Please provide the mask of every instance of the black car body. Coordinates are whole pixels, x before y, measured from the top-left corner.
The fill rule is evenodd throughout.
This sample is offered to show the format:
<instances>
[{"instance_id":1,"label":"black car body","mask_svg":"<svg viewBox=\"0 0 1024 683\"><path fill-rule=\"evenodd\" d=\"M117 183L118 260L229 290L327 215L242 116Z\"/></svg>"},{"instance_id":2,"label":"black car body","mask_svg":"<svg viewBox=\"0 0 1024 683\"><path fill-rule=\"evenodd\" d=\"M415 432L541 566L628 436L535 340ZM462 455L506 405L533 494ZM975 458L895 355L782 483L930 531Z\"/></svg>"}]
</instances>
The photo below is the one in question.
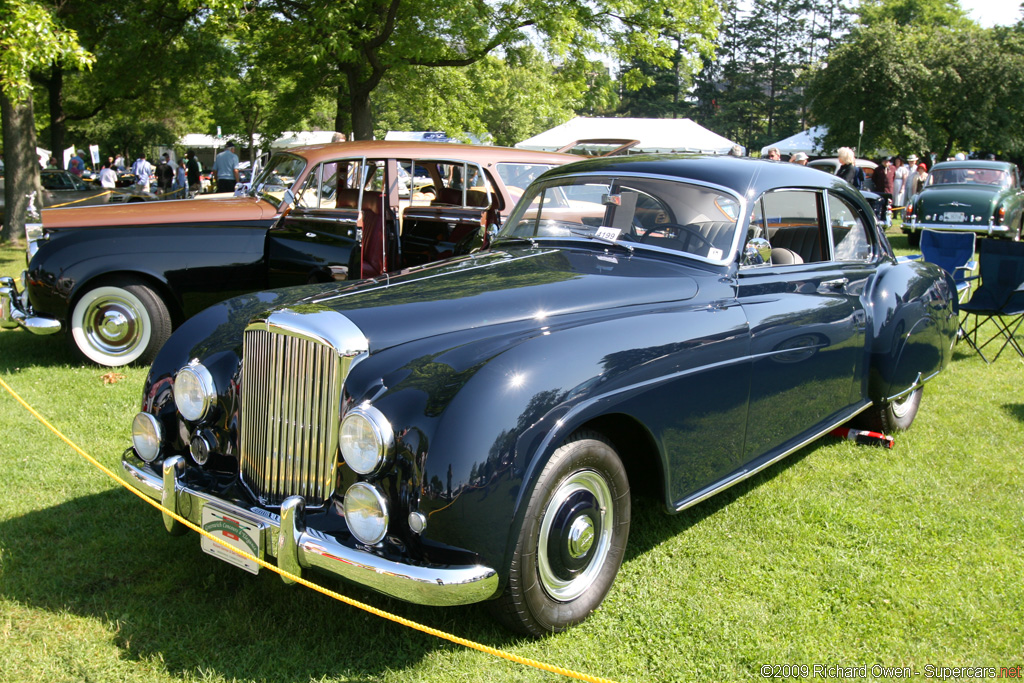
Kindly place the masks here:
<instances>
[{"instance_id":1,"label":"black car body","mask_svg":"<svg viewBox=\"0 0 1024 683\"><path fill-rule=\"evenodd\" d=\"M218 196L138 204L43 211L42 226L31 226L27 267L19 289L12 277L0 280L0 327L21 327L37 334L67 333L74 346L90 361L109 366L151 361L173 328L201 309L235 295L275 287L373 276L480 248L509 212L531 179L549 168L575 159L568 155L505 148L435 143L368 141L294 148L274 155L262 170L248 196ZM399 182L403 165L426 173L431 181L410 191Z\"/></svg>"},{"instance_id":2,"label":"black car body","mask_svg":"<svg viewBox=\"0 0 1024 683\"><path fill-rule=\"evenodd\" d=\"M558 631L583 619L600 604L614 581L629 533L631 492L650 488L670 512L678 512L751 475L851 419L885 431L909 427L921 399L922 384L947 365L956 333L955 288L934 264L897 261L862 196L843 182L812 169L745 158L638 157L584 161L551 170L533 184L488 250L369 281L285 289L228 300L195 316L172 336L153 364L123 463L125 479L168 509L208 528L246 537L248 548L293 573L316 569L416 603L443 605L489 600L499 619L530 634ZM244 563L227 551L207 548L227 560Z\"/></svg>"}]
</instances>

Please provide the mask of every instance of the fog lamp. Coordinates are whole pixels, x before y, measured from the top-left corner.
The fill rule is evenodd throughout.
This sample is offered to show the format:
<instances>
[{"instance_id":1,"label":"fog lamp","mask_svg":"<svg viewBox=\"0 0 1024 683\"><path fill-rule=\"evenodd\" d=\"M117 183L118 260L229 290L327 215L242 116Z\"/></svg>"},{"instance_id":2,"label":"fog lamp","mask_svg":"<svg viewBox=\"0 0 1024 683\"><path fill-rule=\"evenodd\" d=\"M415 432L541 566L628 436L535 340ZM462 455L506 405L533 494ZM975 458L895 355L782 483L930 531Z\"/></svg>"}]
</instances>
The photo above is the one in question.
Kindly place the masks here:
<instances>
[{"instance_id":1,"label":"fog lamp","mask_svg":"<svg viewBox=\"0 0 1024 683\"><path fill-rule=\"evenodd\" d=\"M358 482L347 490L344 500L344 512L346 522L351 533L361 542L367 545L375 545L383 539L387 531L388 519L387 503L380 491L374 486L365 482Z\"/></svg>"},{"instance_id":2,"label":"fog lamp","mask_svg":"<svg viewBox=\"0 0 1024 683\"><path fill-rule=\"evenodd\" d=\"M394 445L394 432L389 422L379 410L367 403L356 407L349 411L342 420L339 441L342 456L346 464L356 473L365 475L378 471L393 451Z\"/></svg>"},{"instance_id":3,"label":"fog lamp","mask_svg":"<svg viewBox=\"0 0 1024 683\"><path fill-rule=\"evenodd\" d=\"M193 363L180 369L175 378L173 392L176 407L183 418L193 422L203 419L208 413L216 396L216 386L210 373L201 363Z\"/></svg>"},{"instance_id":4,"label":"fog lamp","mask_svg":"<svg viewBox=\"0 0 1024 683\"><path fill-rule=\"evenodd\" d=\"M132 442L136 454L147 463L152 462L159 453L162 437L162 429L157 419L152 414L141 412L134 417L132 425Z\"/></svg>"}]
</instances>

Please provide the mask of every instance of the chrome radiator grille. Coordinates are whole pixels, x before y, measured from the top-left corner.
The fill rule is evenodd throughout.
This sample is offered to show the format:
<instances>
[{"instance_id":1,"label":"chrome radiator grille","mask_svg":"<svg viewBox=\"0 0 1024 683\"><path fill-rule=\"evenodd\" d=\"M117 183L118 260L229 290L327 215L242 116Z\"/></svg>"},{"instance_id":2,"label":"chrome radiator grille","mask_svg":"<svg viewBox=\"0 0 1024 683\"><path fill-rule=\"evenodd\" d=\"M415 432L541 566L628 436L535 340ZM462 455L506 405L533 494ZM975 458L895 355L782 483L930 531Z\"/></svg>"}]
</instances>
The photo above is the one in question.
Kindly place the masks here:
<instances>
[{"instance_id":1,"label":"chrome radiator grille","mask_svg":"<svg viewBox=\"0 0 1024 683\"><path fill-rule=\"evenodd\" d=\"M264 505L278 505L291 495L301 495L309 506L322 506L334 492L337 457L340 395L344 379L342 358L330 345L298 333L253 326L244 333L241 386L240 467L243 480Z\"/></svg>"}]
</instances>

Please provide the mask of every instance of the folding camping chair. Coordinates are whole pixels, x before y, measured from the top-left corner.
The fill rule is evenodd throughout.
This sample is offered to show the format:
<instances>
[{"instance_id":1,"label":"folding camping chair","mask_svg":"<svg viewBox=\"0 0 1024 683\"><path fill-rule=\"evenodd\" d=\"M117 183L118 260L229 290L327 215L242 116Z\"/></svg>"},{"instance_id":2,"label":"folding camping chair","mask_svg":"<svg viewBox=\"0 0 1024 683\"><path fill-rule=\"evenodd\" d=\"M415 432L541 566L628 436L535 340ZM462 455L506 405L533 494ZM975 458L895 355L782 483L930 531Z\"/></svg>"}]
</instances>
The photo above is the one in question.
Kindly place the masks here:
<instances>
[{"instance_id":1,"label":"folding camping chair","mask_svg":"<svg viewBox=\"0 0 1024 683\"><path fill-rule=\"evenodd\" d=\"M979 242L980 284L960 309L966 315L964 323L974 315L974 326L963 335L967 341L987 363L991 363L981 350L1002 336L1003 342L992 361L996 360L1008 344L1024 359L1024 351L1014 336L1024 319L1024 242L1014 242L992 239L984 239ZM982 343L978 343L979 328L990 320L996 325L996 333Z\"/></svg>"},{"instance_id":2,"label":"folding camping chair","mask_svg":"<svg viewBox=\"0 0 1024 683\"><path fill-rule=\"evenodd\" d=\"M920 249L924 260L936 264L952 275L957 289L959 302L963 303L968 299L973 275L978 266L974 258L976 246L976 237L974 233L964 232L936 231L926 229L921 232Z\"/></svg>"}]
</instances>

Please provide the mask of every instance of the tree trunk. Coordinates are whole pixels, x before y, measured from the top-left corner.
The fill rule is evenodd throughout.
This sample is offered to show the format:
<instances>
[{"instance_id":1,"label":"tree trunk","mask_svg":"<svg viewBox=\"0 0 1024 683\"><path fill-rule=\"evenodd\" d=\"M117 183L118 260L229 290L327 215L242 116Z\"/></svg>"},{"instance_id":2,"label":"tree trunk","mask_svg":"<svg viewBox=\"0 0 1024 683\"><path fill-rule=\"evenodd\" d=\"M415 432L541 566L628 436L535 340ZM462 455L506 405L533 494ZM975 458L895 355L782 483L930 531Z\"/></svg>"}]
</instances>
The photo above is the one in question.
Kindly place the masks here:
<instances>
[{"instance_id":1,"label":"tree trunk","mask_svg":"<svg viewBox=\"0 0 1024 683\"><path fill-rule=\"evenodd\" d=\"M373 140L374 123L370 95L372 88L365 83L358 82L356 74L348 73L348 86L349 102L354 140Z\"/></svg>"},{"instance_id":2,"label":"tree trunk","mask_svg":"<svg viewBox=\"0 0 1024 683\"><path fill-rule=\"evenodd\" d=\"M41 207L41 187L39 177L39 165L35 151L36 145L33 102L31 96L23 103L13 103L0 90L0 108L2 112L3 140L5 167L5 185L4 189L5 209L3 226L0 232L0 242L8 242L15 239L20 239L23 234L29 205L29 195L35 191L34 205L37 210Z\"/></svg>"},{"instance_id":3,"label":"tree trunk","mask_svg":"<svg viewBox=\"0 0 1024 683\"><path fill-rule=\"evenodd\" d=\"M63 67L59 64L53 64L50 77L46 82L46 87L48 92L50 123L50 144L52 151L52 156L57 159L59 168L64 168L63 153L65 146L67 124L63 104Z\"/></svg>"}]
</instances>

